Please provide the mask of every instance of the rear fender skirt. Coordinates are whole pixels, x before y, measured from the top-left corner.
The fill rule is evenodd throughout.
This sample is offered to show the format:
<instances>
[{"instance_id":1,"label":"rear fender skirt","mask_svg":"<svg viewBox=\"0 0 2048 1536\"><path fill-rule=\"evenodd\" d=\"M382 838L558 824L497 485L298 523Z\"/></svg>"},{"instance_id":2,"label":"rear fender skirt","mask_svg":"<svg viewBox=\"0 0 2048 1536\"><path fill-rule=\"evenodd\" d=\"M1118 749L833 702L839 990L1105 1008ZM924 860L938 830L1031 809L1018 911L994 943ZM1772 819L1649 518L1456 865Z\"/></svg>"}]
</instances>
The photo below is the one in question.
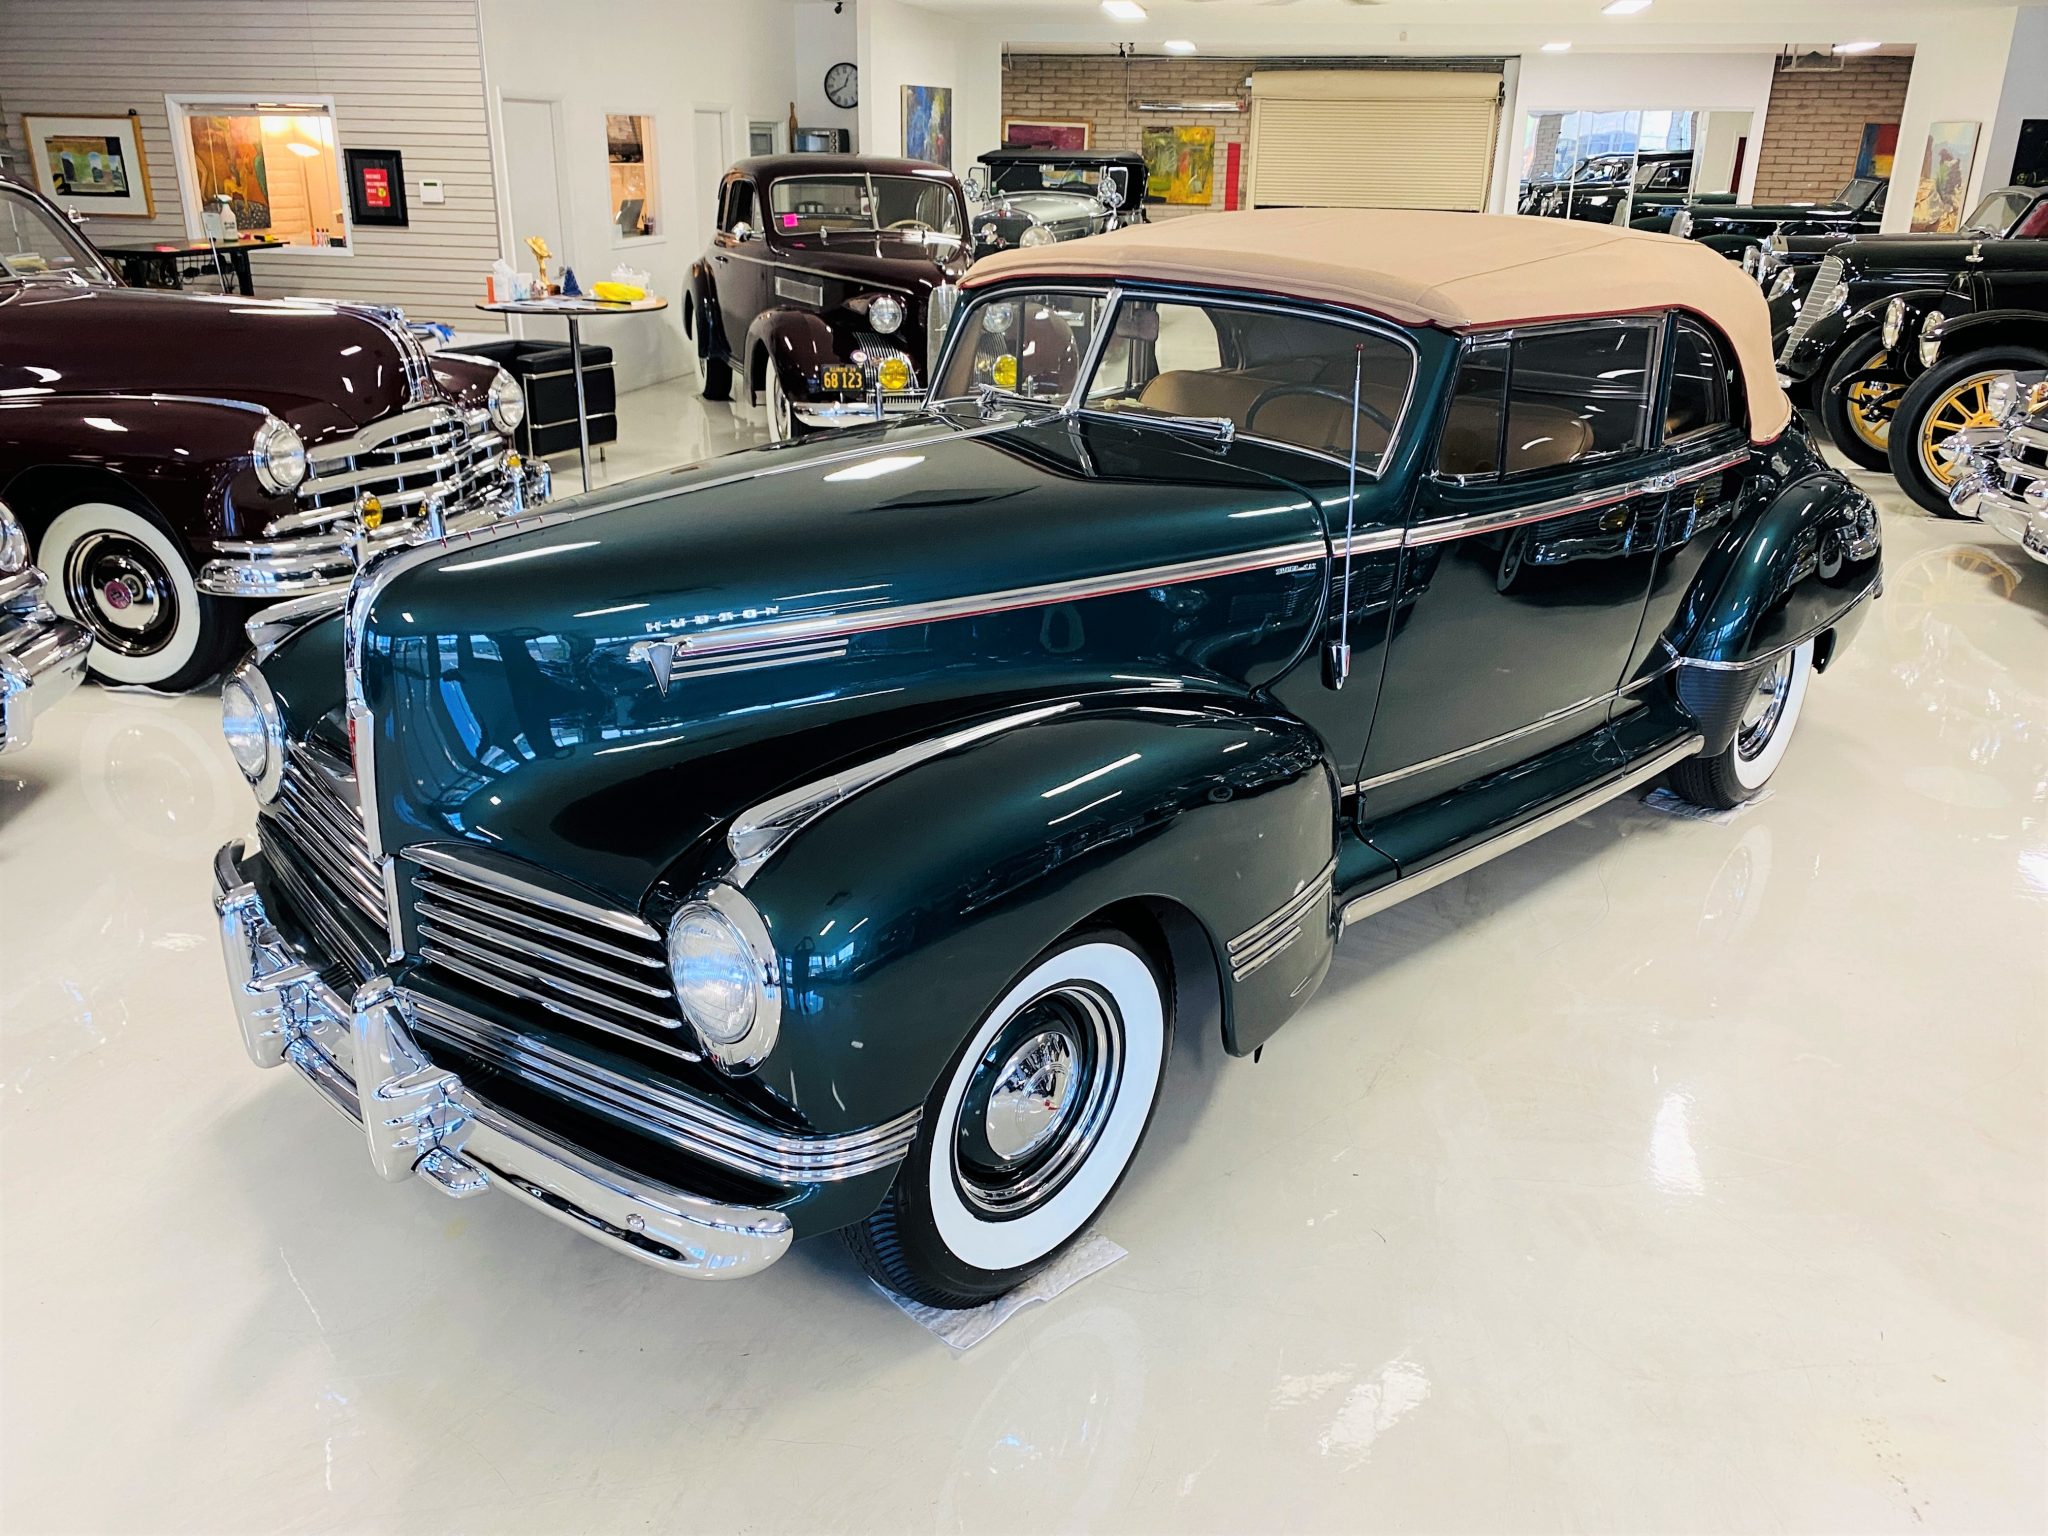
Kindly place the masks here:
<instances>
[{"instance_id":1,"label":"rear fender skirt","mask_svg":"<svg viewBox=\"0 0 2048 1536\"><path fill-rule=\"evenodd\" d=\"M1182 979L1197 992L1221 982L1224 1044L1239 1054L1261 1042L1302 1003L1326 970L1333 940L1328 892L1336 826L1337 778L1318 737L1300 722L1234 699L1180 695L1158 701L1104 696L982 738L883 778L808 822L747 877L745 893L766 920L786 980L780 1037L754 1078L823 1131L867 1125L917 1107L984 1012L1035 955L1093 915L1128 904L1177 908L1200 926L1217 976ZM651 915L688 894L690 875L681 869L650 904Z\"/></svg>"}]
</instances>

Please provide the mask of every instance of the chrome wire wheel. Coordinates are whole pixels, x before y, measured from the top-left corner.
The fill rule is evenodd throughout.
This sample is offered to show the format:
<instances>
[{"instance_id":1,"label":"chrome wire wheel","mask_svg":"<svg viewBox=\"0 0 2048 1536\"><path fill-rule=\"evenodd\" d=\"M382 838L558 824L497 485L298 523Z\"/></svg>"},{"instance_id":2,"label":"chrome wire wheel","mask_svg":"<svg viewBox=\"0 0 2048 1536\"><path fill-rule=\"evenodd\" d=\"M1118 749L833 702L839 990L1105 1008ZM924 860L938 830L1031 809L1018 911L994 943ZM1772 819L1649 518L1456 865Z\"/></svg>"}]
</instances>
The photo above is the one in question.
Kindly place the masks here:
<instances>
[{"instance_id":1,"label":"chrome wire wheel","mask_svg":"<svg viewBox=\"0 0 2048 1536\"><path fill-rule=\"evenodd\" d=\"M1087 984L1056 987L1021 1007L981 1055L961 1101L951 1140L954 1179L963 1198L974 1208L1000 1219L1013 1219L1037 1209L1059 1192L1095 1147L1112 1109L1123 1061L1123 1022L1111 997Z\"/></svg>"},{"instance_id":2,"label":"chrome wire wheel","mask_svg":"<svg viewBox=\"0 0 2048 1536\"><path fill-rule=\"evenodd\" d=\"M1746 762L1753 762L1760 758L1774 739L1784 715L1793 675L1793 655L1788 651L1779 655L1765 670L1754 688L1746 705L1738 728L1735 745L1738 756Z\"/></svg>"},{"instance_id":3,"label":"chrome wire wheel","mask_svg":"<svg viewBox=\"0 0 2048 1536\"><path fill-rule=\"evenodd\" d=\"M69 608L91 631L96 642L124 657L146 657L162 649L178 628L180 614L176 587L155 550L119 531L95 531L75 541L66 553L60 578Z\"/></svg>"}]
</instances>

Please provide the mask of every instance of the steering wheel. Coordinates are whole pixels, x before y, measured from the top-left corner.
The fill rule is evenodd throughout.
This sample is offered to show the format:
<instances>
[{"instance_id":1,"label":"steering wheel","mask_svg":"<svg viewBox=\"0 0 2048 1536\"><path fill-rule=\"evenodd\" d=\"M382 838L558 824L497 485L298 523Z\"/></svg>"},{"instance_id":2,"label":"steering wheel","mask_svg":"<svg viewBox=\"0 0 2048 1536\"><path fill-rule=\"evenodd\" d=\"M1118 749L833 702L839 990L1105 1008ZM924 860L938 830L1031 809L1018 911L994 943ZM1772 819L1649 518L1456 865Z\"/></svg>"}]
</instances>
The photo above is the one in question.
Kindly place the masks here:
<instances>
[{"instance_id":1,"label":"steering wheel","mask_svg":"<svg viewBox=\"0 0 2048 1536\"><path fill-rule=\"evenodd\" d=\"M1251 402L1245 413L1244 429L1249 433L1260 410L1276 399L1295 396L1314 396L1330 399L1349 411L1353 403L1352 396L1325 386L1302 383L1281 383L1266 389ZM1357 408L1392 435L1394 423L1386 415L1361 397Z\"/></svg>"},{"instance_id":2,"label":"steering wheel","mask_svg":"<svg viewBox=\"0 0 2048 1536\"><path fill-rule=\"evenodd\" d=\"M937 234L936 227L923 220L915 218L907 218L889 223L884 229L891 231L913 229L922 229L931 233Z\"/></svg>"}]
</instances>

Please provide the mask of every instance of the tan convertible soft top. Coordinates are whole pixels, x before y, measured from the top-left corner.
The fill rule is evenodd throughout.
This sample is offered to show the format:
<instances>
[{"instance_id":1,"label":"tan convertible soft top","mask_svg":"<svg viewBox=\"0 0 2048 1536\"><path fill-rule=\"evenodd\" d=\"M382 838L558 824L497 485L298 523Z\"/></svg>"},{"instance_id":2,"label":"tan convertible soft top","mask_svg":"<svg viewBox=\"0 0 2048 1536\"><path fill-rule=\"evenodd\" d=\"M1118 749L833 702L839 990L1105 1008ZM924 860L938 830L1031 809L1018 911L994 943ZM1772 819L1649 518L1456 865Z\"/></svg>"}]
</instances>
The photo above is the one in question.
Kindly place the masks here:
<instances>
[{"instance_id":1,"label":"tan convertible soft top","mask_svg":"<svg viewBox=\"0 0 2048 1536\"><path fill-rule=\"evenodd\" d=\"M1086 239L1008 251L977 261L964 282L969 288L1022 276L1126 279L1206 285L1298 297L1360 309L1400 322L1463 331L1511 324L1680 308L1711 321L1732 346L1747 396L1752 441L1775 439L1790 422L1790 405L1777 381L1767 306L1758 286L1734 262L1695 242L1580 221L1430 211L1274 209L1194 216L1137 226Z\"/></svg>"}]
</instances>

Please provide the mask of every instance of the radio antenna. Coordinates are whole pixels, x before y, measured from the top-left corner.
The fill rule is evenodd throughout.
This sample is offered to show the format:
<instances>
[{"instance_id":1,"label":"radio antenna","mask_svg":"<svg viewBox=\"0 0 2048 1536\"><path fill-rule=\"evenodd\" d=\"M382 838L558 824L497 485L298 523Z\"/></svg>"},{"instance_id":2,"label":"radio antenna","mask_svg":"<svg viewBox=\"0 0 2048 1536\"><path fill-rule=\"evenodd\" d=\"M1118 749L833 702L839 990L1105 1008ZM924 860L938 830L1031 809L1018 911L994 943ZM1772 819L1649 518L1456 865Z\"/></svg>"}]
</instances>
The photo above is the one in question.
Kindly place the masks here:
<instances>
[{"instance_id":1,"label":"radio antenna","mask_svg":"<svg viewBox=\"0 0 2048 1536\"><path fill-rule=\"evenodd\" d=\"M1350 450L1346 505L1338 639L1331 646L1328 661L1328 681L1331 688L1341 690L1349 675L1351 659L1348 630L1351 607L1351 544L1355 526L1358 473L1358 424L1362 401L1362 370L1363 344L1357 343L1354 354L1354 383L1350 429Z\"/></svg>"}]
</instances>

